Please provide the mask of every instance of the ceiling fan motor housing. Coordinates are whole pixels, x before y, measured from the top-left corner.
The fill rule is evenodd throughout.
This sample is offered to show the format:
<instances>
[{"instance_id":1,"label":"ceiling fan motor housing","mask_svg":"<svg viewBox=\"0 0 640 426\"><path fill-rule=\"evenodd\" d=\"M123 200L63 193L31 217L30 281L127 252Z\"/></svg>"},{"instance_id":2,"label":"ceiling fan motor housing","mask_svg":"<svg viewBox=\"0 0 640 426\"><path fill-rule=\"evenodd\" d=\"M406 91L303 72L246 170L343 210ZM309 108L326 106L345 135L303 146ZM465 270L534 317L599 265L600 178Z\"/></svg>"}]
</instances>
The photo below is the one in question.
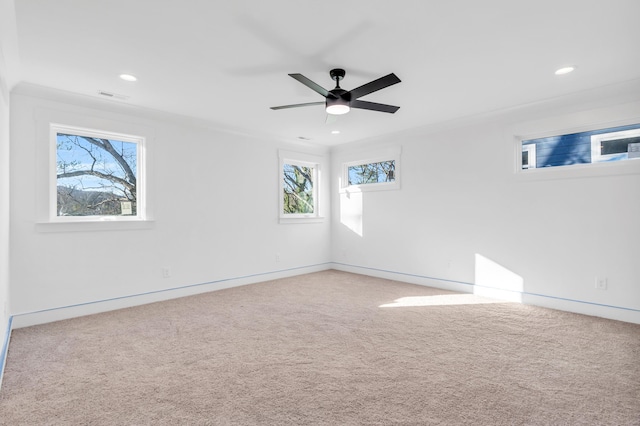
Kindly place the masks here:
<instances>
[{"instance_id":1,"label":"ceiling fan motor housing","mask_svg":"<svg viewBox=\"0 0 640 426\"><path fill-rule=\"evenodd\" d=\"M330 71L330 75L333 80L336 81L336 87L329 91L330 96L326 96L325 109L329 114L336 115L341 115L349 112L350 108L351 95L350 92L340 88L339 84L341 79L343 79L346 73L344 69L337 68Z\"/></svg>"},{"instance_id":2,"label":"ceiling fan motor housing","mask_svg":"<svg viewBox=\"0 0 640 426\"><path fill-rule=\"evenodd\" d=\"M339 83L339 80L344 78L346 73L347 72L343 69L337 68L331 70L330 73L331 78Z\"/></svg>"}]
</instances>

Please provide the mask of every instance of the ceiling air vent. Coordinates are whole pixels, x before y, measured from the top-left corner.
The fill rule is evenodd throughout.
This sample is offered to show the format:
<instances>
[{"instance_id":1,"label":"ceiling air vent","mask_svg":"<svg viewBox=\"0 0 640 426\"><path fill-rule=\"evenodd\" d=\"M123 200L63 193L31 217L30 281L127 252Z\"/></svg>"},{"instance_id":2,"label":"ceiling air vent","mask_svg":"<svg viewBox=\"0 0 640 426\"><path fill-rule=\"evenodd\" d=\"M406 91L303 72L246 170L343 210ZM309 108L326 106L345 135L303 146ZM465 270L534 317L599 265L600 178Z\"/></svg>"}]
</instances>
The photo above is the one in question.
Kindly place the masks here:
<instances>
[{"instance_id":1,"label":"ceiling air vent","mask_svg":"<svg viewBox=\"0 0 640 426\"><path fill-rule=\"evenodd\" d=\"M98 94L105 97L115 99L121 100L125 100L129 99L129 96L114 93L101 90L98 90Z\"/></svg>"}]
</instances>

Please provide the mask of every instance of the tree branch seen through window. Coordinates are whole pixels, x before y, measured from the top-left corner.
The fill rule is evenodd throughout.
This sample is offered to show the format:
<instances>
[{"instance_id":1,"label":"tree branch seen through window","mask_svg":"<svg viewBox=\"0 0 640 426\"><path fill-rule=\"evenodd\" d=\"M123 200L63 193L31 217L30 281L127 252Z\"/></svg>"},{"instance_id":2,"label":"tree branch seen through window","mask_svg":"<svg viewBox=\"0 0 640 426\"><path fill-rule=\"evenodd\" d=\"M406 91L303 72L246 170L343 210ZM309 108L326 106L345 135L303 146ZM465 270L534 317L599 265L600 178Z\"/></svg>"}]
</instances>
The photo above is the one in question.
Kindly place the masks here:
<instances>
[{"instance_id":1,"label":"tree branch seen through window","mask_svg":"<svg viewBox=\"0 0 640 426\"><path fill-rule=\"evenodd\" d=\"M283 171L283 193L284 199L283 210L285 214L314 214L314 193L313 188L314 182L314 168L310 167L290 164L284 164Z\"/></svg>"},{"instance_id":2,"label":"tree branch seen through window","mask_svg":"<svg viewBox=\"0 0 640 426\"><path fill-rule=\"evenodd\" d=\"M64 133L57 133L56 140L57 216L104 216L137 215L137 187L138 143Z\"/></svg>"},{"instance_id":3,"label":"tree branch seen through window","mask_svg":"<svg viewBox=\"0 0 640 426\"><path fill-rule=\"evenodd\" d=\"M348 185L354 185L369 184L374 183L391 182L395 181L395 161L393 160L350 166L348 168Z\"/></svg>"}]
</instances>

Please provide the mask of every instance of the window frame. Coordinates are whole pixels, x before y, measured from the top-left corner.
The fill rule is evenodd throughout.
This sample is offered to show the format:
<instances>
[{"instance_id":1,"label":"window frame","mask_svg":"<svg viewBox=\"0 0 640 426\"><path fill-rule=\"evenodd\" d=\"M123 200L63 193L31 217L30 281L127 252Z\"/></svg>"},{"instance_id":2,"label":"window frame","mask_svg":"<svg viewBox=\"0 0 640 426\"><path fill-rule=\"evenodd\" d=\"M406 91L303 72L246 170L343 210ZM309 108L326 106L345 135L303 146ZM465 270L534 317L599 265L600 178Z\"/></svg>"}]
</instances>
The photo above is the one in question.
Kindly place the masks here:
<instances>
[{"instance_id":1,"label":"window frame","mask_svg":"<svg viewBox=\"0 0 640 426\"><path fill-rule=\"evenodd\" d=\"M395 147L393 148L384 150L371 156L351 161L342 162L339 189L339 193L350 192L365 192L370 191L393 190L401 189L401 172L400 161L401 147ZM349 185L349 168L355 166L394 161L394 182L382 182L368 183L353 185Z\"/></svg>"},{"instance_id":2,"label":"window frame","mask_svg":"<svg viewBox=\"0 0 640 426\"><path fill-rule=\"evenodd\" d=\"M526 167L521 158L521 164L520 166L522 170L532 169L536 168L537 161L536 158L536 144L522 144L522 152L528 152L528 161Z\"/></svg>"},{"instance_id":3,"label":"window frame","mask_svg":"<svg viewBox=\"0 0 640 426\"><path fill-rule=\"evenodd\" d=\"M278 178L279 182L278 189L278 206L279 212L278 214L279 222L284 224L289 223L303 223L318 222L324 219L320 213L321 203L320 196L322 172L321 161L319 157L309 154L298 153L289 151L279 150L279 159ZM284 213L284 168L285 164L304 167L309 167L313 169L312 187L313 205L313 213Z\"/></svg>"},{"instance_id":4,"label":"window frame","mask_svg":"<svg viewBox=\"0 0 640 426\"><path fill-rule=\"evenodd\" d=\"M146 185L146 138L142 136L127 134L57 123L49 123L49 145L50 149L49 162L49 194L48 217L49 223L92 223L115 222L138 222L147 220ZM58 133L66 133L81 136L96 137L105 139L114 140L136 144L136 215L129 215L119 216L115 215L71 216L57 216L57 137Z\"/></svg>"}]
</instances>

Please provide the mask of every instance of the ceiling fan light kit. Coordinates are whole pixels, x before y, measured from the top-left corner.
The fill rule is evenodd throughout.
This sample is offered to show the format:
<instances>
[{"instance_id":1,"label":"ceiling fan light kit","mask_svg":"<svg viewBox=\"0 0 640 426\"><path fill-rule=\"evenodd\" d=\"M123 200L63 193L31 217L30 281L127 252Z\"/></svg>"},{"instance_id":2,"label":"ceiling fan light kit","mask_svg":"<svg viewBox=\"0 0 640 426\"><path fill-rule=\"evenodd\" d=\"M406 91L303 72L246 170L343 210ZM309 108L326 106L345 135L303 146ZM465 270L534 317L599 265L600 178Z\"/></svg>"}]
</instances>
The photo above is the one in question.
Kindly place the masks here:
<instances>
[{"instance_id":1,"label":"ceiling fan light kit","mask_svg":"<svg viewBox=\"0 0 640 426\"><path fill-rule=\"evenodd\" d=\"M342 99L337 99L333 100L327 99L326 104L326 113L334 115L342 115L347 113L351 110L348 102Z\"/></svg>"},{"instance_id":2,"label":"ceiling fan light kit","mask_svg":"<svg viewBox=\"0 0 640 426\"><path fill-rule=\"evenodd\" d=\"M293 78L321 95L325 97L325 102L316 102L270 107L274 110L324 104L327 113L333 115L342 115L347 113L353 108L365 109L375 111L391 113L395 113L400 107L395 106L364 101L359 100L358 98L398 83L401 81L396 75L392 73L354 89L350 91L346 91L340 87L340 80L343 79L346 73L344 69L337 68L330 71L331 78L336 82L336 87L329 91L301 74L288 74Z\"/></svg>"}]
</instances>

